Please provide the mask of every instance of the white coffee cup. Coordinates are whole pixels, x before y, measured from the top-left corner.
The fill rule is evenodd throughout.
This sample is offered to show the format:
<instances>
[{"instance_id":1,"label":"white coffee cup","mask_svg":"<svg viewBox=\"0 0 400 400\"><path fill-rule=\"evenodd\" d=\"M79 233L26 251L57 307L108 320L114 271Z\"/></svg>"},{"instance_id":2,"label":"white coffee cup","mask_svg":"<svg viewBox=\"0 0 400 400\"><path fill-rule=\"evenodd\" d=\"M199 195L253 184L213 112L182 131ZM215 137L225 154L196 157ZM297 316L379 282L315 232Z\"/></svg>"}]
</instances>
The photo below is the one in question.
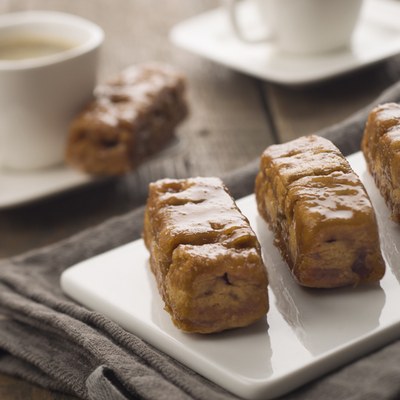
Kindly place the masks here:
<instances>
[{"instance_id":1,"label":"white coffee cup","mask_svg":"<svg viewBox=\"0 0 400 400\"><path fill-rule=\"evenodd\" d=\"M258 12L259 23L266 26L272 34L265 38L249 39L241 26L238 0L226 0L228 14L233 30L239 39L246 42L258 42L267 40L275 44L281 51L298 54L316 54L343 48L349 45L361 11L363 0L252 0Z\"/></svg>"},{"instance_id":2,"label":"white coffee cup","mask_svg":"<svg viewBox=\"0 0 400 400\"><path fill-rule=\"evenodd\" d=\"M80 17L62 13L47 11L27 11L0 15L0 167L19 170L26 170L52 166L62 162L64 153L65 141L69 125L76 114L92 96L96 80L99 48L103 40L104 34L100 27Z\"/></svg>"}]
</instances>

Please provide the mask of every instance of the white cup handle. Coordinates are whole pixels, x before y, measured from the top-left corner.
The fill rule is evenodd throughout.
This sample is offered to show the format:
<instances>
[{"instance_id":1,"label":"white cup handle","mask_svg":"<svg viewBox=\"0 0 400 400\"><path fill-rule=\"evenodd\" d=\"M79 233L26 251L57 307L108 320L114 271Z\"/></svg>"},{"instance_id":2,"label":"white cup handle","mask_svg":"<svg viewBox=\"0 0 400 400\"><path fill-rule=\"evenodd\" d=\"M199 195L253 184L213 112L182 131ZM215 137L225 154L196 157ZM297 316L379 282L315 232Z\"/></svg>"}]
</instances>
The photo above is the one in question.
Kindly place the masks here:
<instances>
[{"instance_id":1,"label":"white cup handle","mask_svg":"<svg viewBox=\"0 0 400 400\"><path fill-rule=\"evenodd\" d=\"M258 43L268 41L272 39L271 34L261 38L251 38L247 37L242 28L239 19L237 11L237 6L240 0L225 0L226 7L228 15L233 31L237 38L246 43Z\"/></svg>"}]
</instances>

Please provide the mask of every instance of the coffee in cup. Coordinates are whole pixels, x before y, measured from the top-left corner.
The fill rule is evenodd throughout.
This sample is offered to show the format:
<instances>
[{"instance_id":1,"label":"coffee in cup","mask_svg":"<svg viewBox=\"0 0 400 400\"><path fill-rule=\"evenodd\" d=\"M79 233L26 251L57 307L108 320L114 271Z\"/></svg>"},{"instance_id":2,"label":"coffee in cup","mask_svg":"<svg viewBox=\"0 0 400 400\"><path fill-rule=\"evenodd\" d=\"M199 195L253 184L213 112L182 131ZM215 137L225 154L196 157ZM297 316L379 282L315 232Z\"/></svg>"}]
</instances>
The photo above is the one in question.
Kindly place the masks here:
<instances>
[{"instance_id":1,"label":"coffee in cup","mask_svg":"<svg viewBox=\"0 0 400 400\"><path fill-rule=\"evenodd\" d=\"M63 161L65 142L70 122L76 114L91 98L96 81L98 51L104 36L103 31L96 25L82 18L64 13L40 11L27 11L0 15L0 168L27 170L52 166Z\"/></svg>"}]
</instances>

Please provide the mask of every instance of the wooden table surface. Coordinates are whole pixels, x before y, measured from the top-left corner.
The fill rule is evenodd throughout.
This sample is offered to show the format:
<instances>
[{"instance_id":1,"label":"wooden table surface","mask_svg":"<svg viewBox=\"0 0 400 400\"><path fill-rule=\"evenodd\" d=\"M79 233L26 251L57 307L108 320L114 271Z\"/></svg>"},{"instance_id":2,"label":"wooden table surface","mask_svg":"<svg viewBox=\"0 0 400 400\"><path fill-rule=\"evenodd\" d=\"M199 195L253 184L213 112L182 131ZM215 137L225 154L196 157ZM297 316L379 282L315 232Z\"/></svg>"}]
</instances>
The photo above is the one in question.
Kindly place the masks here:
<instances>
[{"instance_id":1,"label":"wooden table surface","mask_svg":"<svg viewBox=\"0 0 400 400\"><path fill-rule=\"evenodd\" d=\"M143 202L148 182L165 176L176 177L199 175L220 175L244 165L258 156L267 145L276 142L283 142L302 135L311 133L343 119L371 101L384 89L400 78L400 57L395 58L358 72L310 87L292 88L262 81L228 69L174 47L168 40L168 32L176 22L219 5L218 0L78 0L0 0L0 13L32 9L64 11L85 17L97 23L104 29L106 36L99 69L99 81L131 64L150 60L165 61L182 69L188 77L191 115L178 131L179 141L169 153L156 157L125 178L101 186L88 188L13 209L0 211L0 259L57 241L112 217L126 212ZM70 397L47 391L25 382L0 374L0 399L66 399Z\"/></svg>"}]
</instances>

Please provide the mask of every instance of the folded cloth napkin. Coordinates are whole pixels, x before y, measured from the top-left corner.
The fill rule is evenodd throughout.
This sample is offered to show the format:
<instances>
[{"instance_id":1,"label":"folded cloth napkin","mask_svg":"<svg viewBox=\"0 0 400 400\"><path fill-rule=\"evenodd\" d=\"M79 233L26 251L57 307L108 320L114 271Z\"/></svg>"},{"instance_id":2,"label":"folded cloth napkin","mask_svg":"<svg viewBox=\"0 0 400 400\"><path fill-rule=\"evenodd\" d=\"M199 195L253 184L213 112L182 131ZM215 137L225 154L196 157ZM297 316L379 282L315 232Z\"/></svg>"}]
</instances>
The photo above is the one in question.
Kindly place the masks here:
<instances>
[{"instance_id":1,"label":"folded cloth napkin","mask_svg":"<svg viewBox=\"0 0 400 400\"><path fill-rule=\"evenodd\" d=\"M59 243L3 262L0 266L0 313L5 316L0 321L0 371L25 379L48 388L86 399L205 399L231 399L235 397L123 329L99 313L88 310L64 296L59 285L60 273L71 265L140 237L142 229L143 208L139 208L121 217L114 218L97 227L83 232ZM291 400L300 399L354 399L400 399L400 340L388 346L308 384L284 397ZM346 155L358 150L365 120L371 105L343 122L318 133L334 141ZM257 159L246 167L224 178L235 197L241 197L252 192L258 164ZM373 104L400 100L400 83L385 91Z\"/></svg>"}]
</instances>

